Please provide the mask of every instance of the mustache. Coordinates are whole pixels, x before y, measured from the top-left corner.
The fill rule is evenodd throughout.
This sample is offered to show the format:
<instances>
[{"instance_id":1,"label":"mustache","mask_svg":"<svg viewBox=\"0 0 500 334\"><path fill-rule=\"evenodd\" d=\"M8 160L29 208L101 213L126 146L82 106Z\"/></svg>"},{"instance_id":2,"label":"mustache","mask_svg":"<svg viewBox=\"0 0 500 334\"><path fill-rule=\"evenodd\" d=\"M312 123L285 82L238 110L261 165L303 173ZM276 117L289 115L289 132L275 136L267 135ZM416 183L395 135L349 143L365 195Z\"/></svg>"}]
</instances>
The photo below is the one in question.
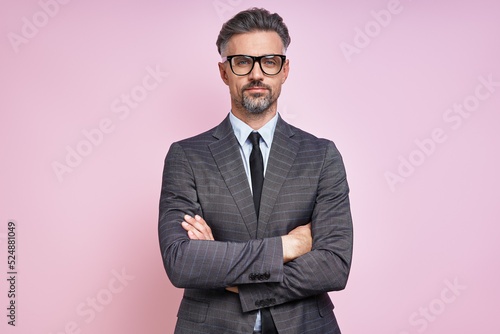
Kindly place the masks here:
<instances>
[{"instance_id":1,"label":"mustache","mask_svg":"<svg viewBox=\"0 0 500 334\"><path fill-rule=\"evenodd\" d=\"M242 89L243 91L249 89L249 88L260 87L268 89L270 91L271 91L271 87L259 81L253 81L248 84L242 87Z\"/></svg>"}]
</instances>

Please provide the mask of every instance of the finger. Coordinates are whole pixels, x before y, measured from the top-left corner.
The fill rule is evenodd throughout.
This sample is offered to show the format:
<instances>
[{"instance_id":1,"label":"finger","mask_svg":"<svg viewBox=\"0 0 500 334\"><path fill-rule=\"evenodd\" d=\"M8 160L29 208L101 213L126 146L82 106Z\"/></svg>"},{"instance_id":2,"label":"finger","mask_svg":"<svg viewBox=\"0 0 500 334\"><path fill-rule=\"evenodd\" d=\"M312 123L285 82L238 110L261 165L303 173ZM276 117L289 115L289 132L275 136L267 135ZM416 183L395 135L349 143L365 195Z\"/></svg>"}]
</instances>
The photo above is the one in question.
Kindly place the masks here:
<instances>
[{"instance_id":1,"label":"finger","mask_svg":"<svg viewBox=\"0 0 500 334\"><path fill-rule=\"evenodd\" d=\"M214 240L210 227L209 227L201 216L197 215L194 218L186 214L184 217L186 224L183 224L183 228L187 230L192 232L191 239L195 238L201 240Z\"/></svg>"},{"instance_id":2,"label":"finger","mask_svg":"<svg viewBox=\"0 0 500 334\"><path fill-rule=\"evenodd\" d=\"M193 218L191 216L187 215L184 216L184 220L181 224L183 228L187 231L194 230L195 228L192 223L194 222Z\"/></svg>"},{"instance_id":3,"label":"finger","mask_svg":"<svg viewBox=\"0 0 500 334\"><path fill-rule=\"evenodd\" d=\"M200 238L197 238L199 237L195 234L196 233L190 230L189 232L188 230L188 237L192 240L200 240Z\"/></svg>"},{"instance_id":4,"label":"finger","mask_svg":"<svg viewBox=\"0 0 500 334\"><path fill-rule=\"evenodd\" d=\"M182 227L187 231L191 230L193 228L190 224L185 221L184 220L181 224Z\"/></svg>"},{"instance_id":5,"label":"finger","mask_svg":"<svg viewBox=\"0 0 500 334\"><path fill-rule=\"evenodd\" d=\"M207 226L206 225L203 220L197 219L188 215L187 214L184 218L186 222L193 226L194 228L203 233Z\"/></svg>"},{"instance_id":6,"label":"finger","mask_svg":"<svg viewBox=\"0 0 500 334\"><path fill-rule=\"evenodd\" d=\"M205 236L192 225L185 223L188 225L187 228L189 238L192 239L201 240L205 240Z\"/></svg>"},{"instance_id":7,"label":"finger","mask_svg":"<svg viewBox=\"0 0 500 334\"><path fill-rule=\"evenodd\" d=\"M200 239L209 240L214 240L212 234L210 227L208 225L202 217L198 215L197 214L194 218L190 216L185 217L187 222L193 226L196 230L196 235L199 236L198 232L202 234L202 238L201 236Z\"/></svg>"},{"instance_id":8,"label":"finger","mask_svg":"<svg viewBox=\"0 0 500 334\"><path fill-rule=\"evenodd\" d=\"M205 240L205 239L204 235L193 226L190 224L184 221L181 225L187 232L188 236L190 239L199 240Z\"/></svg>"},{"instance_id":9,"label":"finger","mask_svg":"<svg viewBox=\"0 0 500 334\"><path fill-rule=\"evenodd\" d=\"M195 218L196 224L195 222L195 227L201 232L202 232L206 240L214 240L211 229L210 227L202 217L198 215L196 215Z\"/></svg>"},{"instance_id":10,"label":"finger","mask_svg":"<svg viewBox=\"0 0 500 334\"><path fill-rule=\"evenodd\" d=\"M187 232L188 230L188 236L192 239L200 240L201 239L205 239L202 232L198 230L194 224L196 222L194 218L188 215L184 216L185 221L182 222L182 226Z\"/></svg>"},{"instance_id":11,"label":"finger","mask_svg":"<svg viewBox=\"0 0 500 334\"><path fill-rule=\"evenodd\" d=\"M188 223L192 225L195 223L195 219L191 216L186 214L184 217L184 220Z\"/></svg>"}]
</instances>

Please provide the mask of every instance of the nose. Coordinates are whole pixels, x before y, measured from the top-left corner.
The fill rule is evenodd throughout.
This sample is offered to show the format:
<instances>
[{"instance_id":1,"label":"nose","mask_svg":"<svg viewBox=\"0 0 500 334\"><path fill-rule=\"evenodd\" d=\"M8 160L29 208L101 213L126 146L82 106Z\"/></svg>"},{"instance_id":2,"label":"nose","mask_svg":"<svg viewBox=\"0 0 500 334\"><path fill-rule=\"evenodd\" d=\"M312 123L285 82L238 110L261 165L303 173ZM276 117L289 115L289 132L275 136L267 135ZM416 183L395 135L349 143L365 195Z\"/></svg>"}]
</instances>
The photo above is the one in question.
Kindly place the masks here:
<instances>
[{"instance_id":1,"label":"nose","mask_svg":"<svg viewBox=\"0 0 500 334\"><path fill-rule=\"evenodd\" d=\"M264 77L264 73L263 73L259 62L255 62L252 70L249 74L249 79L253 81L262 81Z\"/></svg>"}]
</instances>

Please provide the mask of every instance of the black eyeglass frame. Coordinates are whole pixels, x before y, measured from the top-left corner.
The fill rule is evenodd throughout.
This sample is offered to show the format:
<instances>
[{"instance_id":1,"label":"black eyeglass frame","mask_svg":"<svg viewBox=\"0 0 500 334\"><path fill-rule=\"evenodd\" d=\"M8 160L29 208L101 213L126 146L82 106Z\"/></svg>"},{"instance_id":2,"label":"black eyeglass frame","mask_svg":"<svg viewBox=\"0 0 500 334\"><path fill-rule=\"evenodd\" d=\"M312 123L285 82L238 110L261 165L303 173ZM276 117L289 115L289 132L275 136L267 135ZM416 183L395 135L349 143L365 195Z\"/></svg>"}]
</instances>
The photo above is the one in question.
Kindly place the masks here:
<instances>
[{"instance_id":1,"label":"black eyeglass frame","mask_svg":"<svg viewBox=\"0 0 500 334\"><path fill-rule=\"evenodd\" d=\"M261 70L263 73L269 76L273 76L278 74L280 73L282 69L286 59L286 55L274 54L269 54L267 55L259 56L239 55L235 55L227 56L222 58L222 62L229 61L230 67L233 73L238 76L243 76L247 75L251 73L254 67L256 62L258 62ZM238 74L234 71L231 59L235 57L247 57L252 59L253 61L252 66L248 73L244 74ZM277 73L273 74L269 74L265 72L263 68L261 63L261 59L266 58L278 56L282 59L281 66Z\"/></svg>"}]
</instances>

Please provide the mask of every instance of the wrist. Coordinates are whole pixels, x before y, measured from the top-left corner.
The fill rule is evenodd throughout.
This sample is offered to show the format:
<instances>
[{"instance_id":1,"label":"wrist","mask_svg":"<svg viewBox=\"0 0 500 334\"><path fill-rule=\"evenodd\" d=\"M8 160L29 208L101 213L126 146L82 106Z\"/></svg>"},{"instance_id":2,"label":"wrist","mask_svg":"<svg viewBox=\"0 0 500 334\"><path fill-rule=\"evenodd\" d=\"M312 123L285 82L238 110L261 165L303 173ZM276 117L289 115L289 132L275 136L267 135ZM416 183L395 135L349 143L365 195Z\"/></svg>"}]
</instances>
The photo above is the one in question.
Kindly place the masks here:
<instances>
[{"instance_id":1,"label":"wrist","mask_svg":"<svg viewBox=\"0 0 500 334\"><path fill-rule=\"evenodd\" d=\"M283 235L285 236L281 236L282 241L283 255L283 263L286 263L293 260L295 258L293 254L292 255L293 248L293 244L292 246L293 241L293 237L289 235Z\"/></svg>"}]
</instances>

